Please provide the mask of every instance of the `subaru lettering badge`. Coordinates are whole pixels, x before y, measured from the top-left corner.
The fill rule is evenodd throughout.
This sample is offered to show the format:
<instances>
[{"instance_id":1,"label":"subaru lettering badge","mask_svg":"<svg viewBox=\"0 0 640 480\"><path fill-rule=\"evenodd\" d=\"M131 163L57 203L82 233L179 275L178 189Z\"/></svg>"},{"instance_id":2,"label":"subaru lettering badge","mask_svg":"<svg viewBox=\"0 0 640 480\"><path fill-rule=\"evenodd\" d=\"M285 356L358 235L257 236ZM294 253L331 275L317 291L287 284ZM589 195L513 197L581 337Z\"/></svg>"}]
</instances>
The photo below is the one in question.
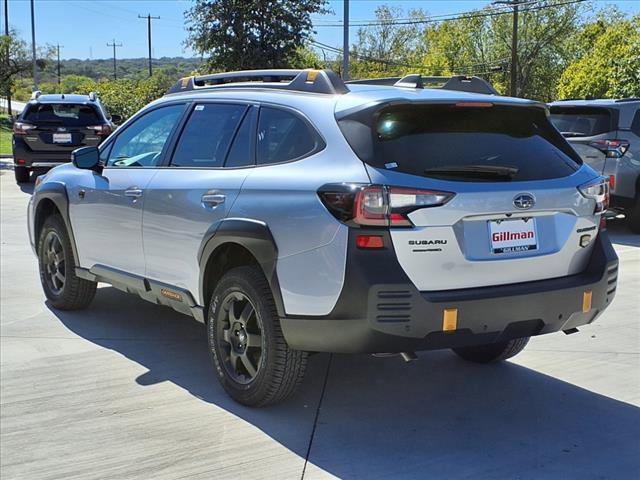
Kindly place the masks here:
<instances>
[{"instance_id":1,"label":"subaru lettering badge","mask_svg":"<svg viewBox=\"0 0 640 480\"><path fill-rule=\"evenodd\" d=\"M514 206L519 209L529 209L533 207L535 203L534 197L531 194L523 193L515 196L513 200Z\"/></svg>"}]
</instances>

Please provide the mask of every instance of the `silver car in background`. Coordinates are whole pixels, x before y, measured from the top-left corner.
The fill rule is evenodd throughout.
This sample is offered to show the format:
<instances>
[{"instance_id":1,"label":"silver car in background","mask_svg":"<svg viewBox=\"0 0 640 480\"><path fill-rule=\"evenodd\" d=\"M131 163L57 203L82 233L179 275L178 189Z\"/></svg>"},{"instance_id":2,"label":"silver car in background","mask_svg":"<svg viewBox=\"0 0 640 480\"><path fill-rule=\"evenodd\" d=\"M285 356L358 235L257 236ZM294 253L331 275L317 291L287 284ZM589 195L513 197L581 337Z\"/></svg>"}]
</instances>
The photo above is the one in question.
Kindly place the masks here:
<instances>
[{"instance_id":1,"label":"silver car in background","mask_svg":"<svg viewBox=\"0 0 640 480\"><path fill-rule=\"evenodd\" d=\"M611 209L625 214L629 228L636 233L640 233L640 99L629 98L614 100L566 100L555 102L550 105L551 121L572 145L586 163L609 179L611 196L610 203Z\"/></svg>"}]
</instances>

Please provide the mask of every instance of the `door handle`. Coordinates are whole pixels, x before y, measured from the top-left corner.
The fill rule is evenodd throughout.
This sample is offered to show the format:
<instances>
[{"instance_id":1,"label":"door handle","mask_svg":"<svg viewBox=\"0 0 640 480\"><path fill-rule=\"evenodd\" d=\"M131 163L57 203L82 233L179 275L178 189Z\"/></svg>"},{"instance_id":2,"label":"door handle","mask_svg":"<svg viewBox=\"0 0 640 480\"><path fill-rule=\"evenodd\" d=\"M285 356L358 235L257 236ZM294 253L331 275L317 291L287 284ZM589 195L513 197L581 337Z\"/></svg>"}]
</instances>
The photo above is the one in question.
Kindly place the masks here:
<instances>
[{"instance_id":1,"label":"door handle","mask_svg":"<svg viewBox=\"0 0 640 480\"><path fill-rule=\"evenodd\" d=\"M207 194L202 195L201 200L203 204L214 207L224 203L227 197L223 194Z\"/></svg>"},{"instance_id":2,"label":"door handle","mask_svg":"<svg viewBox=\"0 0 640 480\"><path fill-rule=\"evenodd\" d=\"M136 187L132 187L126 190L125 189L124 195L127 197L135 198L139 198L143 196L143 191L140 189Z\"/></svg>"}]
</instances>

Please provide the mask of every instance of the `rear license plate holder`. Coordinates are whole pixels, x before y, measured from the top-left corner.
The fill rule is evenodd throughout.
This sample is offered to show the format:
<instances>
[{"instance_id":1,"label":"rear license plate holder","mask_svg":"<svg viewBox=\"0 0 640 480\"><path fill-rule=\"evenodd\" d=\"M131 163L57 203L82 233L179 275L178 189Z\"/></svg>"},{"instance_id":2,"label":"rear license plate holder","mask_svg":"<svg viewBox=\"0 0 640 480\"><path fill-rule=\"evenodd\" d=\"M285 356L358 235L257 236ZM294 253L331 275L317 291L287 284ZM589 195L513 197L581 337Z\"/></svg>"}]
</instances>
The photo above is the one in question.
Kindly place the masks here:
<instances>
[{"instance_id":1,"label":"rear license plate holder","mask_svg":"<svg viewBox=\"0 0 640 480\"><path fill-rule=\"evenodd\" d=\"M72 141L72 137L71 133L54 133L53 136L53 143L71 143Z\"/></svg>"},{"instance_id":2,"label":"rear license plate holder","mask_svg":"<svg viewBox=\"0 0 640 480\"><path fill-rule=\"evenodd\" d=\"M493 254L498 255L524 252L538 250L538 237L536 225L536 218L527 218L488 220L490 249Z\"/></svg>"}]
</instances>

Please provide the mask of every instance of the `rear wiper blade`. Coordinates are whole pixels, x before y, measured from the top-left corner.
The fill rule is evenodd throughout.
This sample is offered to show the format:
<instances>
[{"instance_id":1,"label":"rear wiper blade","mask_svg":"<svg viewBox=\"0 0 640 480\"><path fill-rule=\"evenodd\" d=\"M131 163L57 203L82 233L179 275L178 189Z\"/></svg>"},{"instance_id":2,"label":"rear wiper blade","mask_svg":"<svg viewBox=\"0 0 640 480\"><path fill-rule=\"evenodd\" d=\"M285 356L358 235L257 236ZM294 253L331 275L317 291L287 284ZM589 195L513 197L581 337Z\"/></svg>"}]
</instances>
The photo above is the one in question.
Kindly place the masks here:
<instances>
[{"instance_id":1,"label":"rear wiper blade","mask_svg":"<svg viewBox=\"0 0 640 480\"><path fill-rule=\"evenodd\" d=\"M424 172L427 176L440 177L458 177L465 178L488 179L494 179L511 180L518 173L519 169L511 166L477 165L466 165L464 166L450 166L425 169Z\"/></svg>"}]
</instances>

